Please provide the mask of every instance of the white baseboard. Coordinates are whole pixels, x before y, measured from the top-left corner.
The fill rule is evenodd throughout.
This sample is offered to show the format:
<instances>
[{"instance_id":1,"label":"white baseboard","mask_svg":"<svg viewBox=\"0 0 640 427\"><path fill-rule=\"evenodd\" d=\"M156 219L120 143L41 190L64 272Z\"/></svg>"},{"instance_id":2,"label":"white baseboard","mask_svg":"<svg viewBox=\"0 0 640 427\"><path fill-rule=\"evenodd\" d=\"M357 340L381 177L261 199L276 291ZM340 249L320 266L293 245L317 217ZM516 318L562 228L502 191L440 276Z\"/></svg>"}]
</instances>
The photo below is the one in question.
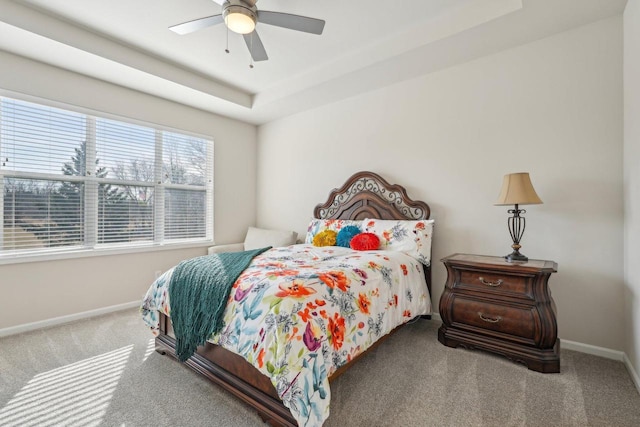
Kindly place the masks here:
<instances>
[{"instance_id":1,"label":"white baseboard","mask_svg":"<svg viewBox=\"0 0 640 427\"><path fill-rule=\"evenodd\" d=\"M610 349L591 345L567 340L561 338L561 348L575 351L598 356L609 359L623 362L639 394L640 392L640 377L634 368L630 360L625 352Z\"/></svg>"},{"instance_id":2,"label":"white baseboard","mask_svg":"<svg viewBox=\"0 0 640 427\"><path fill-rule=\"evenodd\" d=\"M6 328L0 329L0 338L12 335L31 331L44 328L67 323L78 320L92 317L140 306L141 301L134 301L127 303L121 304L83 312L54 318L41 321L24 324Z\"/></svg>"},{"instance_id":3,"label":"white baseboard","mask_svg":"<svg viewBox=\"0 0 640 427\"><path fill-rule=\"evenodd\" d=\"M634 368L630 360L624 352L623 361L624 363L639 393L640 393L640 377Z\"/></svg>"},{"instance_id":4,"label":"white baseboard","mask_svg":"<svg viewBox=\"0 0 640 427\"><path fill-rule=\"evenodd\" d=\"M625 356L625 352L610 349L568 340L564 339L560 339L561 343L561 348L564 349L576 351L583 353L594 355L617 361L622 361Z\"/></svg>"}]
</instances>

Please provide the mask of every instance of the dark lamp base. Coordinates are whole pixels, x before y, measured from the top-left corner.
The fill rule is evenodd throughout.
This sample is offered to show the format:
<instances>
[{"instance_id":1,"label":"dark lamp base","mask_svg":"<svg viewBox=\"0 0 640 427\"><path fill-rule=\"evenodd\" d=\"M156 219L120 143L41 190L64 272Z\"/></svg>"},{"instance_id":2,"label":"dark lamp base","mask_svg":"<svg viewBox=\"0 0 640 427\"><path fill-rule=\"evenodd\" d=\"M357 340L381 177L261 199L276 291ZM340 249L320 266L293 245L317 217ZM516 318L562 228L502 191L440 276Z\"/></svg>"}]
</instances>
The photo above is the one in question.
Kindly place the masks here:
<instances>
[{"instance_id":1,"label":"dark lamp base","mask_svg":"<svg viewBox=\"0 0 640 427\"><path fill-rule=\"evenodd\" d=\"M507 262L524 262L528 261L528 257L519 253L520 252L515 251L510 254L505 256L504 257Z\"/></svg>"}]
</instances>

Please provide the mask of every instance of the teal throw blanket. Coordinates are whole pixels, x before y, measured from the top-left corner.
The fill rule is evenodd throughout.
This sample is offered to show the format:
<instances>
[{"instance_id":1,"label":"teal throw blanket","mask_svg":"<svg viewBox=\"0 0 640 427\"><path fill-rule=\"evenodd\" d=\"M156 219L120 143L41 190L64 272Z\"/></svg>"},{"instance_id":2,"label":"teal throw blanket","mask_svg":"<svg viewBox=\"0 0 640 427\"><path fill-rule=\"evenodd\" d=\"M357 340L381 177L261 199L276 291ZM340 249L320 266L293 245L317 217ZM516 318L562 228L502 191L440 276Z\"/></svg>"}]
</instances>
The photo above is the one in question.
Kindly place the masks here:
<instances>
[{"instance_id":1,"label":"teal throw blanket","mask_svg":"<svg viewBox=\"0 0 640 427\"><path fill-rule=\"evenodd\" d=\"M271 248L267 247L248 251L223 253L199 257L183 261L176 266L170 280L169 287L169 293L171 310L170 315L176 337L176 354L179 360L183 362L191 356L199 345L204 345L211 335L220 331L223 325L223 316L232 286L242 272L250 263L254 257Z\"/></svg>"}]
</instances>

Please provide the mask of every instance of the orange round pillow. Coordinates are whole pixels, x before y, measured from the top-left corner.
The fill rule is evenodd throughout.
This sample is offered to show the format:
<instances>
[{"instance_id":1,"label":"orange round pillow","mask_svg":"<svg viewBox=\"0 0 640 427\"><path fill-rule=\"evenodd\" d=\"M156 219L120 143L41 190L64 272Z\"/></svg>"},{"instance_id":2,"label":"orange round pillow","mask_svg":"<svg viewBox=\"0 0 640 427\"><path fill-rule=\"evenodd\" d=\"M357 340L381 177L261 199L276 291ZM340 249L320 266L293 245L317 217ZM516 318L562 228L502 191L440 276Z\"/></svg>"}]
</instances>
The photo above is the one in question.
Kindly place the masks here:
<instances>
[{"instance_id":1,"label":"orange round pillow","mask_svg":"<svg viewBox=\"0 0 640 427\"><path fill-rule=\"evenodd\" d=\"M378 236L372 233L360 233L353 237L350 242L350 247L355 250L363 251L368 250L375 250L379 248L380 244L380 240Z\"/></svg>"}]
</instances>

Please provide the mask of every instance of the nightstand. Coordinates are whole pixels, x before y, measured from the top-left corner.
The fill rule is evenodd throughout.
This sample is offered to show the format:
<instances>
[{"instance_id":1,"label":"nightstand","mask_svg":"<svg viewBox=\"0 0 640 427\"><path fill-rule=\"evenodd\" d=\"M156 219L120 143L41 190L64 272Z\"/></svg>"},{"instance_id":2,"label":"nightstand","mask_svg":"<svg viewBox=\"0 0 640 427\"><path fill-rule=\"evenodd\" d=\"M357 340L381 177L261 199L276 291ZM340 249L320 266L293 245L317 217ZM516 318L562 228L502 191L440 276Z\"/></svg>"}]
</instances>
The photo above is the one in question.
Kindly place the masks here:
<instances>
[{"instance_id":1,"label":"nightstand","mask_svg":"<svg viewBox=\"0 0 640 427\"><path fill-rule=\"evenodd\" d=\"M446 346L485 350L502 355L516 362L522 363L532 370L547 373L560 372L560 343L557 336L556 308L548 286L550 275L558 270L554 261L532 260L525 262L508 262L502 257L461 254L455 254L442 259L448 274L446 285L440 300L439 309L443 323L438 332L438 340Z\"/></svg>"}]
</instances>

